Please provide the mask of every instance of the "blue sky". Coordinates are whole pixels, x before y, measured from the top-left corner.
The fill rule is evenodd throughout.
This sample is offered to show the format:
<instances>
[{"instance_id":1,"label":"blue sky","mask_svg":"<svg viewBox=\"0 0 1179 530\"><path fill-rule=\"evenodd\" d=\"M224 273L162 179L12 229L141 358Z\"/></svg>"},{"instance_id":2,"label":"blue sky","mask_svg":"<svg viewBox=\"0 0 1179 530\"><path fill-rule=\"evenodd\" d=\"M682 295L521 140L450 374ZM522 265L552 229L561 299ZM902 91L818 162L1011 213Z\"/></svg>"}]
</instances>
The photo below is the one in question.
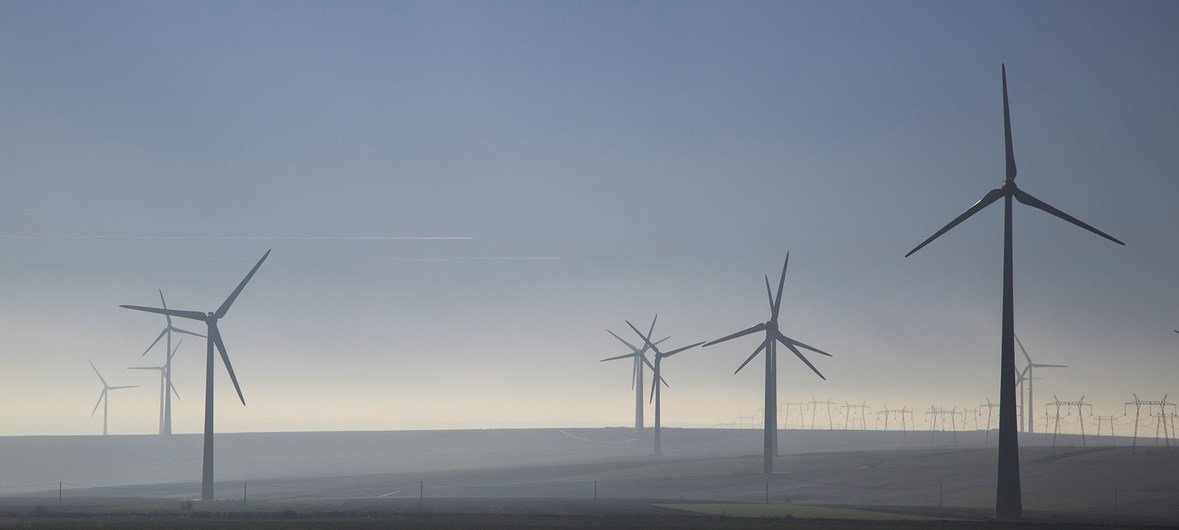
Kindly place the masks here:
<instances>
[{"instance_id":1,"label":"blue sky","mask_svg":"<svg viewBox=\"0 0 1179 530\"><path fill-rule=\"evenodd\" d=\"M1021 188L1127 242L1121 248L1026 207L1016 208L1016 330L1038 360L1072 365L1037 385L1037 398L1086 396L1103 413L1119 412L1130 394L1171 393L1179 348L1175 240L1179 123L1179 7L1170 2L596 2L201 2L0 2L0 266L4 269L0 310L0 434L90 433L102 427L86 415L100 389L85 360L141 388L114 395L112 432L151 432L156 411L151 377L126 370L163 324L115 306L152 303L159 287L176 307L213 309L267 247L275 250L222 327L249 406L234 405L227 379L219 372L219 429L268 430L629 424L628 367L596 363L623 351L605 331L658 314L674 345L712 338L766 319L762 281L792 251L782 323L784 332L837 354L815 361L830 381L821 382L790 358L782 363L780 395L916 406L973 406L997 395L1001 214L992 207L911 258L902 255L997 184L1004 172L999 65L1007 62ZM756 340L679 355L666 363L665 422L712 426L760 405L760 368L732 375ZM185 341L177 360L177 431L200 429L201 346ZM213 239L123 239L142 236L209 236ZM468 239L384 239L450 235Z\"/></svg>"}]
</instances>

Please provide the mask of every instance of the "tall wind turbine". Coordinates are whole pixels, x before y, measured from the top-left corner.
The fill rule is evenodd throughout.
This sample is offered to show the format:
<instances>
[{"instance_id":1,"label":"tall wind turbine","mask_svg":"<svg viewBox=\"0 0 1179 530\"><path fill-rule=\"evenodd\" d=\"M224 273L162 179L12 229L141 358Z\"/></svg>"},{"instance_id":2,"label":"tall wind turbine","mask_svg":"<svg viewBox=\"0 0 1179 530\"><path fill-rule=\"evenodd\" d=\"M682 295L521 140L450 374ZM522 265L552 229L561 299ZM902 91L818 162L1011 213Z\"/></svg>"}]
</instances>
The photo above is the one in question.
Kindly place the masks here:
<instances>
[{"instance_id":1,"label":"tall wind turbine","mask_svg":"<svg viewBox=\"0 0 1179 530\"><path fill-rule=\"evenodd\" d=\"M638 348L608 329L607 331L618 340L631 349L633 353L603 359L599 362L628 358L633 358L632 379L632 387L635 391L635 426L636 432L641 433L644 425L643 380L643 365L654 368L644 354L648 349L645 343L642 348ZM652 323L648 335L652 334L657 318L657 314ZM658 345L670 337L666 337L654 343Z\"/></svg>"},{"instance_id":2,"label":"tall wind turbine","mask_svg":"<svg viewBox=\"0 0 1179 530\"><path fill-rule=\"evenodd\" d=\"M104 412L103 423L103 435L108 435L109 395L109 391L130 388L135 388L139 385L121 386L111 386L102 376L96 367L90 362L91 366L103 385L103 389L93 410L91 416L95 414L100 404L102 404Z\"/></svg>"},{"instance_id":3,"label":"tall wind turbine","mask_svg":"<svg viewBox=\"0 0 1179 530\"><path fill-rule=\"evenodd\" d=\"M826 379L797 348L803 348L830 357L830 354L790 338L780 332L777 321L783 294L784 280L788 265L789 253L787 253L781 275L776 298L771 291L768 276L764 277L771 313L770 319L766 322L757 324L722 338L704 343L706 347L750 334L764 331L764 338L759 346L738 368L734 373L738 373L764 349L766 353L765 360L765 385L763 470L765 474L773 474L773 457L777 454L776 390L776 344L780 343L791 351L821 378Z\"/></svg>"},{"instance_id":4,"label":"tall wind turbine","mask_svg":"<svg viewBox=\"0 0 1179 530\"><path fill-rule=\"evenodd\" d=\"M218 328L218 321L226 315L230 307L248 282L260 267L270 253L269 249L216 311L205 313L198 311L157 308L129 305L120 305L124 308L201 321L207 325L207 346L205 384L205 407L203 448L202 501L214 500L213 461L214 389L213 385L214 359L214 347L218 351L242 404L246 404Z\"/></svg>"},{"instance_id":5,"label":"tall wind turbine","mask_svg":"<svg viewBox=\"0 0 1179 530\"><path fill-rule=\"evenodd\" d=\"M1000 188L992 190L967 210L909 252L907 258L935 239L999 199L1004 199L1004 251L1003 274L1000 387L1000 423L996 509L996 516L1006 518L1019 518L1022 514L1015 401L1014 312L1013 308L1012 203L1013 198L1026 205L1032 206L1119 244L1124 243L1022 191L1015 184L1017 170L1014 158L1005 68L1003 64L1002 71L1006 165L1006 177Z\"/></svg>"},{"instance_id":6,"label":"tall wind turbine","mask_svg":"<svg viewBox=\"0 0 1179 530\"><path fill-rule=\"evenodd\" d=\"M169 391L176 394L177 399L180 399L179 395L175 388L171 383L168 371L172 357L174 356L182 341L181 339L169 354L165 364L158 366L136 367L129 367L128 370L151 370L160 372L160 413L159 422L160 434L164 434L164 424L166 408L166 402L170 401Z\"/></svg>"},{"instance_id":7,"label":"tall wind turbine","mask_svg":"<svg viewBox=\"0 0 1179 530\"><path fill-rule=\"evenodd\" d=\"M172 332L205 338L203 335L178 328L173 325L170 315L165 314L166 326L149 346L144 350L144 356L162 339L166 338L165 361L165 368L163 372L167 385L171 387L171 358L174 351L172 344ZM171 396L166 392L162 396L163 404L160 435L171 435L172 431L171 410ZM168 309L161 288L159 292L162 308Z\"/></svg>"},{"instance_id":8,"label":"tall wind turbine","mask_svg":"<svg viewBox=\"0 0 1179 530\"><path fill-rule=\"evenodd\" d=\"M645 346L654 352L655 356L653 371L652 394L651 398L654 402L655 408L654 433L654 451L656 455L661 454L661 412L660 391L662 386L660 382L666 383L662 378L660 374L661 363L663 359L703 344L703 342L699 342L667 352L661 352L656 345L651 342L649 334L645 335L627 321L628 326L644 340Z\"/></svg>"},{"instance_id":9,"label":"tall wind turbine","mask_svg":"<svg viewBox=\"0 0 1179 530\"><path fill-rule=\"evenodd\" d=\"M1069 366L1065 365L1034 363L1016 335L1015 337L1017 344L1026 360L1025 370L1027 374L1026 379L1028 384L1027 403L1035 403L1033 394L1034 382L1034 368L1065 368ZM1027 432L1034 433L1033 414L1028 414L1027 423Z\"/></svg>"}]
</instances>

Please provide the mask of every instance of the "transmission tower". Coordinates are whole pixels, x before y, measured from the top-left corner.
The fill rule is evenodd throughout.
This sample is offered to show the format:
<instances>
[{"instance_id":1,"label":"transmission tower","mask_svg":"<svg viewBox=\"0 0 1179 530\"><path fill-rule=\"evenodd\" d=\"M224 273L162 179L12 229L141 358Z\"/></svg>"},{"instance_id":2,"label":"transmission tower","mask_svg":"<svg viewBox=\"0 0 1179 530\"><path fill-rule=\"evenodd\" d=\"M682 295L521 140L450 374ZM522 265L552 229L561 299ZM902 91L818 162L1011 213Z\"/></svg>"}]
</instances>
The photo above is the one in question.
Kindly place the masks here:
<instances>
[{"instance_id":1,"label":"transmission tower","mask_svg":"<svg viewBox=\"0 0 1179 530\"><path fill-rule=\"evenodd\" d=\"M954 437L955 445L957 445L957 417L962 413L958 411L956 406L952 409L947 409L940 407L931 406L929 411L926 414L931 417L931 444L933 443L934 437L934 433L940 419L943 432L945 429L945 419L948 415L951 421L951 428Z\"/></svg>"},{"instance_id":2,"label":"transmission tower","mask_svg":"<svg viewBox=\"0 0 1179 530\"><path fill-rule=\"evenodd\" d=\"M1081 432L1082 446L1086 446L1084 427L1084 422L1083 411L1084 407L1089 407L1091 415L1092 405L1083 401L1085 400L1083 395L1079 401L1061 401L1053 394L1054 401L1046 404L1046 406L1055 406L1055 420L1053 438L1053 447L1056 447L1057 436L1059 432L1060 420L1061 416L1060 413L1061 407L1065 407L1067 415L1071 415L1071 411L1069 407L1077 407Z\"/></svg>"},{"instance_id":3,"label":"transmission tower","mask_svg":"<svg viewBox=\"0 0 1179 530\"><path fill-rule=\"evenodd\" d=\"M852 416L851 409L855 409L859 411L859 415L862 430L866 430L866 416L867 412L871 407L866 404L866 401L859 404L851 404L845 401L845 404L841 406L844 410L845 416L845 425L844 430L848 430L848 424Z\"/></svg>"},{"instance_id":4,"label":"transmission tower","mask_svg":"<svg viewBox=\"0 0 1179 530\"><path fill-rule=\"evenodd\" d=\"M1167 395L1164 395L1162 400L1140 400L1136 394L1132 394L1134 401L1124 403L1124 415L1126 415L1129 405L1134 405L1136 411L1134 423L1134 433L1132 447L1132 454L1136 449L1136 443L1140 416L1140 412L1143 406L1147 407L1149 417L1153 415L1153 407L1158 407L1160 412L1160 416L1159 420L1156 424L1156 446L1159 427L1163 430L1165 442L1168 448L1170 445L1170 437L1168 433L1167 415L1166 412L1168 407L1174 409L1176 404L1167 402Z\"/></svg>"},{"instance_id":5,"label":"transmission tower","mask_svg":"<svg viewBox=\"0 0 1179 530\"><path fill-rule=\"evenodd\" d=\"M1106 416L1102 416L1098 415L1094 420L1097 425L1097 442L1099 445L1102 425L1104 424L1109 426L1111 441L1111 446L1116 445L1115 430L1117 421L1116 417L1112 415Z\"/></svg>"},{"instance_id":6,"label":"transmission tower","mask_svg":"<svg viewBox=\"0 0 1179 530\"><path fill-rule=\"evenodd\" d=\"M987 410L987 423L985 429L986 433L984 442L984 446L989 445L989 434L991 429L993 414L993 409L999 406L999 405L990 401L988 396L985 404L979 405L980 408L985 407Z\"/></svg>"},{"instance_id":7,"label":"transmission tower","mask_svg":"<svg viewBox=\"0 0 1179 530\"><path fill-rule=\"evenodd\" d=\"M785 415L783 421L783 428L788 428L788 420L792 409L797 408L800 426L800 428L805 428L805 423L804 414L807 404L805 401L793 402L787 401L779 404L785 411Z\"/></svg>"},{"instance_id":8,"label":"transmission tower","mask_svg":"<svg viewBox=\"0 0 1179 530\"><path fill-rule=\"evenodd\" d=\"M826 410L828 419L829 430L833 430L833 423L831 415L831 406L837 404L830 399L820 402L812 398L810 404L812 407L812 417L811 430L815 429L815 417L819 405L823 405Z\"/></svg>"}]
</instances>

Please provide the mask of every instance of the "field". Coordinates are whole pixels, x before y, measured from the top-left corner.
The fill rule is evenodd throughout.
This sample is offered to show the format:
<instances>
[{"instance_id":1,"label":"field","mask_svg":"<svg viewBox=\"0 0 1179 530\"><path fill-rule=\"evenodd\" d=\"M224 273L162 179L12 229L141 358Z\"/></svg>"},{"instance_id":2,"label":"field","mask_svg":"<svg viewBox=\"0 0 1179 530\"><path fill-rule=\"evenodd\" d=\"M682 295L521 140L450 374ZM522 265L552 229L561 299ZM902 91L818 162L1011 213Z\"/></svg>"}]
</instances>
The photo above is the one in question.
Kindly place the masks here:
<instances>
[{"instance_id":1,"label":"field","mask_svg":"<svg viewBox=\"0 0 1179 530\"><path fill-rule=\"evenodd\" d=\"M225 526L277 527L322 526L457 528L470 526L752 528L789 522L792 527L989 527L1003 524L987 519L994 500L995 448L982 446L982 433L961 433L956 444L943 433L884 433L873 431L783 431L783 451L770 478L760 474L759 433L751 430L669 429L663 434L669 454L653 457L647 436L635 437L630 429L528 430L231 434L218 436L217 502L193 502L199 495L199 437L49 437L0 439L0 524L11 526ZM1120 526L1179 524L1179 452L1163 447L1045 447L1029 436L1021 454L1024 507L1030 520L1040 525L1116 524Z\"/></svg>"}]
</instances>

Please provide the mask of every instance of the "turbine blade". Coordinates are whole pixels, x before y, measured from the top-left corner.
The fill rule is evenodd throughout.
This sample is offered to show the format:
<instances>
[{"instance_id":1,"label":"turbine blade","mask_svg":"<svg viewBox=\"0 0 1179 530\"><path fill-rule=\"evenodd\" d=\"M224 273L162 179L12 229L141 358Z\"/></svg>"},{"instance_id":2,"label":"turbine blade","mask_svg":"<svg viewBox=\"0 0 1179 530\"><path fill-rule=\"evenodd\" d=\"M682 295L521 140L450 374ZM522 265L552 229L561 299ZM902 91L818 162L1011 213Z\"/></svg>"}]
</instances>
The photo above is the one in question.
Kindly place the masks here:
<instances>
[{"instance_id":1,"label":"turbine blade","mask_svg":"<svg viewBox=\"0 0 1179 530\"><path fill-rule=\"evenodd\" d=\"M154 370L161 371L164 369L161 367L129 367L126 369L133 370Z\"/></svg>"},{"instance_id":2,"label":"turbine blade","mask_svg":"<svg viewBox=\"0 0 1179 530\"><path fill-rule=\"evenodd\" d=\"M160 340L164 338L167 333L168 329L166 327L145 350L141 356L145 356Z\"/></svg>"},{"instance_id":3,"label":"turbine blade","mask_svg":"<svg viewBox=\"0 0 1179 530\"><path fill-rule=\"evenodd\" d=\"M967 210L906 254L905 257L908 257L965 220L983 209L1003 196L1003 191L996 189L989 192L982 198Z\"/></svg>"},{"instance_id":4,"label":"turbine blade","mask_svg":"<svg viewBox=\"0 0 1179 530\"><path fill-rule=\"evenodd\" d=\"M161 308L167 309L166 303L164 297L162 293L162 289L158 289L161 301ZM168 327L172 326L171 316L166 314L165 315Z\"/></svg>"},{"instance_id":5,"label":"turbine blade","mask_svg":"<svg viewBox=\"0 0 1179 530\"><path fill-rule=\"evenodd\" d=\"M786 336L778 332L778 338L780 342L791 342L794 346L803 348L828 357L833 357L833 355Z\"/></svg>"},{"instance_id":6,"label":"turbine blade","mask_svg":"<svg viewBox=\"0 0 1179 530\"><path fill-rule=\"evenodd\" d=\"M649 402L653 402L657 388L660 382L666 384L659 372L658 367L653 369L653 378L650 395ZM657 357L656 362L656 366L658 366L659 360Z\"/></svg>"},{"instance_id":7,"label":"turbine blade","mask_svg":"<svg viewBox=\"0 0 1179 530\"><path fill-rule=\"evenodd\" d=\"M1173 329L1173 331L1178 334L1179 334L1179 329Z\"/></svg>"},{"instance_id":8,"label":"turbine blade","mask_svg":"<svg viewBox=\"0 0 1179 530\"><path fill-rule=\"evenodd\" d=\"M1030 357L1023 346L1021 342L1018 338L1018 336L1013 334L1014 337L1019 347L1029 366L1033 366L1034 364Z\"/></svg>"},{"instance_id":9,"label":"turbine blade","mask_svg":"<svg viewBox=\"0 0 1179 530\"><path fill-rule=\"evenodd\" d=\"M787 252L782 271L777 292L777 296L774 301L773 308L773 320L777 320L782 299L784 280L786 274L789 258L789 252Z\"/></svg>"},{"instance_id":10,"label":"turbine blade","mask_svg":"<svg viewBox=\"0 0 1179 530\"><path fill-rule=\"evenodd\" d=\"M261 258L218 309L214 314L219 318L224 317L232 304L248 282L260 267L270 253L270 249L265 253Z\"/></svg>"},{"instance_id":11,"label":"turbine blade","mask_svg":"<svg viewBox=\"0 0 1179 530\"><path fill-rule=\"evenodd\" d=\"M636 328L629 321L625 321L631 329L643 339L646 346L645 347L650 349L656 353L656 358L658 361L658 356L660 355L660 351L649 341L649 336L645 335Z\"/></svg>"},{"instance_id":12,"label":"turbine blade","mask_svg":"<svg viewBox=\"0 0 1179 530\"><path fill-rule=\"evenodd\" d=\"M116 386L108 387L108 390L126 389L129 388L136 388L140 385L132 385L128 386Z\"/></svg>"},{"instance_id":13,"label":"turbine blade","mask_svg":"<svg viewBox=\"0 0 1179 530\"><path fill-rule=\"evenodd\" d=\"M655 315L653 318L651 325L650 325L648 333L646 334L646 338L650 338L653 337L653 330L655 326L658 316L659 315Z\"/></svg>"},{"instance_id":14,"label":"turbine blade","mask_svg":"<svg viewBox=\"0 0 1179 530\"><path fill-rule=\"evenodd\" d=\"M669 339L670 339L670 336L669 336L657 341L656 341L652 344L657 345L658 345L664 342Z\"/></svg>"},{"instance_id":15,"label":"turbine blade","mask_svg":"<svg viewBox=\"0 0 1179 530\"><path fill-rule=\"evenodd\" d=\"M88 361L90 365L98 377L102 382L104 386L108 386L108 384L104 378L103 378L98 370L95 366L91 361Z\"/></svg>"},{"instance_id":16,"label":"turbine blade","mask_svg":"<svg viewBox=\"0 0 1179 530\"><path fill-rule=\"evenodd\" d=\"M763 275L765 282L767 296L769 307L771 311L771 314L773 314L774 306L774 299L771 287L768 279L768 275Z\"/></svg>"},{"instance_id":17,"label":"turbine blade","mask_svg":"<svg viewBox=\"0 0 1179 530\"><path fill-rule=\"evenodd\" d=\"M219 352L225 366L237 393L243 405L245 405L244 397L241 390L227 353L226 349L220 335L219 330L214 327L211 331L214 337L216 347Z\"/></svg>"},{"instance_id":18,"label":"turbine blade","mask_svg":"<svg viewBox=\"0 0 1179 530\"><path fill-rule=\"evenodd\" d=\"M1014 181L1017 174L1017 168L1014 160L1008 94L1005 64L1002 67L1002 86L1004 113L1005 150L1006 168L1006 181Z\"/></svg>"},{"instance_id":19,"label":"turbine blade","mask_svg":"<svg viewBox=\"0 0 1179 530\"><path fill-rule=\"evenodd\" d=\"M779 341L789 349L801 360L813 371L822 379L827 380L816 367L795 347L791 344L787 342L783 341Z\"/></svg>"},{"instance_id":20,"label":"turbine blade","mask_svg":"<svg viewBox=\"0 0 1179 530\"><path fill-rule=\"evenodd\" d=\"M631 388L633 391L637 383L637 379L639 375L639 369L637 363L632 364L632 374L630 382L631 382Z\"/></svg>"},{"instance_id":21,"label":"turbine blade","mask_svg":"<svg viewBox=\"0 0 1179 530\"><path fill-rule=\"evenodd\" d=\"M1032 366L1037 367L1055 367L1064 368L1068 367L1068 365L1046 364L1035 364Z\"/></svg>"},{"instance_id":22,"label":"turbine blade","mask_svg":"<svg viewBox=\"0 0 1179 530\"><path fill-rule=\"evenodd\" d=\"M100 396L92 412L91 417L93 417L96 412L98 407L102 402L106 395L107 391L105 385L103 390L100 394Z\"/></svg>"},{"instance_id":23,"label":"turbine blade","mask_svg":"<svg viewBox=\"0 0 1179 530\"><path fill-rule=\"evenodd\" d=\"M662 356L663 358L669 357L683 351L694 348L704 343L701 341L669 352L663 353Z\"/></svg>"},{"instance_id":24,"label":"turbine blade","mask_svg":"<svg viewBox=\"0 0 1179 530\"><path fill-rule=\"evenodd\" d=\"M140 311L174 316L196 320L204 321L206 318L206 314L198 311L190 311L167 309L154 308L142 306L128 305L121 305L118 307Z\"/></svg>"},{"instance_id":25,"label":"turbine blade","mask_svg":"<svg viewBox=\"0 0 1179 530\"><path fill-rule=\"evenodd\" d=\"M1015 198L1020 202L1027 205L1035 207L1057 217L1096 234L1116 243L1120 245L1125 245L1125 243L1071 216L1057 209L1021 190L1017 189L1014 193Z\"/></svg>"},{"instance_id":26,"label":"turbine blade","mask_svg":"<svg viewBox=\"0 0 1179 530\"><path fill-rule=\"evenodd\" d=\"M665 379L661 376L660 375L660 380L664 386L665 387L670 388L670 386Z\"/></svg>"},{"instance_id":27,"label":"turbine blade","mask_svg":"<svg viewBox=\"0 0 1179 530\"><path fill-rule=\"evenodd\" d=\"M633 358L638 353L630 353L609 358L601 359L600 362L615 360L626 358Z\"/></svg>"},{"instance_id":28,"label":"turbine blade","mask_svg":"<svg viewBox=\"0 0 1179 530\"><path fill-rule=\"evenodd\" d=\"M205 338L205 335L193 332L188 331L183 329L172 327L172 331L179 333L202 338Z\"/></svg>"},{"instance_id":29,"label":"turbine blade","mask_svg":"<svg viewBox=\"0 0 1179 530\"><path fill-rule=\"evenodd\" d=\"M638 352L639 348L630 343L619 336L607 328L608 333L609 333L628 347L634 352Z\"/></svg>"},{"instance_id":30,"label":"turbine blade","mask_svg":"<svg viewBox=\"0 0 1179 530\"><path fill-rule=\"evenodd\" d=\"M734 373L734 375L738 373L750 362L764 349L767 348L768 340L764 340L759 346L739 367Z\"/></svg>"},{"instance_id":31,"label":"turbine blade","mask_svg":"<svg viewBox=\"0 0 1179 530\"><path fill-rule=\"evenodd\" d=\"M744 330L736 332L727 336L714 340L706 342L703 346L706 347L740 337L765 330L765 323L760 323Z\"/></svg>"},{"instance_id":32,"label":"turbine blade","mask_svg":"<svg viewBox=\"0 0 1179 530\"><path fill-rule=\"evenodd\" d=\"M653 370L654 370L654 365L644 356L646 355L640 355L640 357L643 363L649 368Z\"/></svg>"},{"instance_id":33,"label":"turbine blade","mask_svg":"<svg viewBox=\"0 0 1179 530\"><path fill-rule=\"evenodd\" d=\"M169 381L169 386L174 395L175 395L176 399L180 400L181 399L176 389L175 385L170 382Z\"/></svg>"},{"instance_id":34,"label":"turbine blade","mask_svg":"<svg viewBox=\"0 0 1179 530\"><path fill-rule=\"evenodd\" d=\"M168 360L170 361L174 356L178 350L179 347L182 342L182 339L177 341L177 343L173 349L173 350L168 356Z\"/></svg>"}]
</instances>

